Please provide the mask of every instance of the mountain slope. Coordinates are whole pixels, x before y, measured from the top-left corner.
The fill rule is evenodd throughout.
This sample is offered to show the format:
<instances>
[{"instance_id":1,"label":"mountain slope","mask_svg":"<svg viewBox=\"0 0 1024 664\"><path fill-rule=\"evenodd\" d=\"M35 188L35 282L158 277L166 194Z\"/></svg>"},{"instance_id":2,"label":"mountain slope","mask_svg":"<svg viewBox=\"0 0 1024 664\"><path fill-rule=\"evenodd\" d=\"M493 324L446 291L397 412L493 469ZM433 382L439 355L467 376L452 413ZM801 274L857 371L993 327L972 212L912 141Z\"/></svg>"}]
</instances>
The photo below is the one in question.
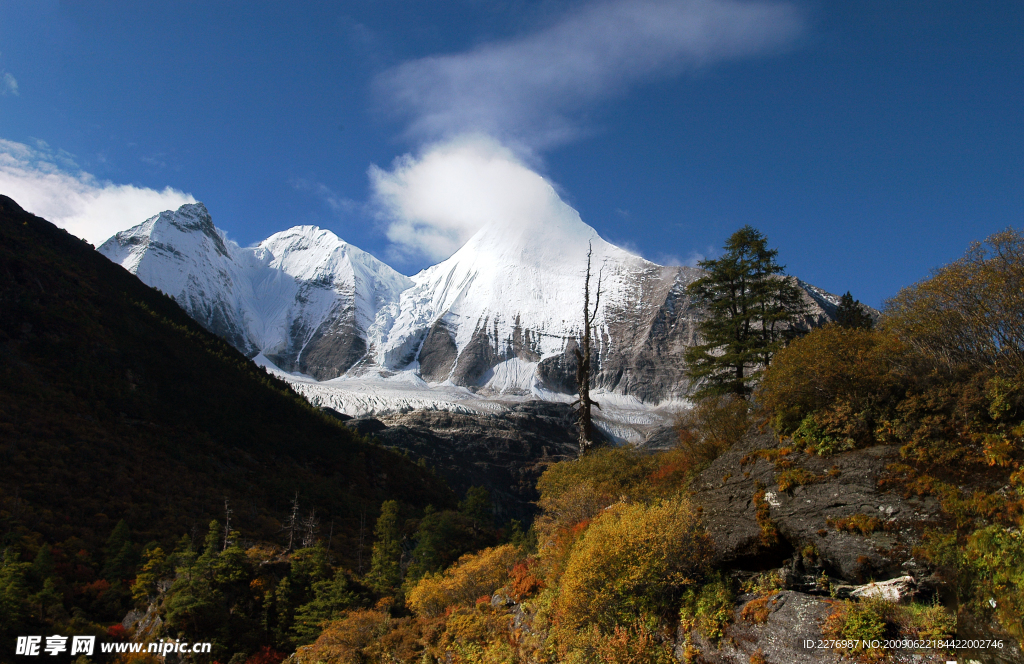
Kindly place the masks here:
<instances>
[{"instance_id":1,"label":"mountain slope","mask_svg":"<svg viewBox=\"0 0 1024 664\"><path fill-rule=\"evenodd\" d=\"M111 238L98 251L151 285L172 296L193 318L250 357L261 352L279 367L325 379L343 374L367 356L367 351L380 345L397 311L399 293L412 284L406 277L328 231L311 226L299 226L272 236L255 247L241 248L215 227L206 208L200 203L165 212Z\"/></svg>"},{"instance_id":2,"label":"mountain slope","mask_svg":"<svg viewBox=\"0 0 1024 664\"><path fill-rule=\"evenodd\" d=\"M0 462L5 480L0 484L0 517L8 544L22 542L34 552L40 541L62 542L74 536L91 552L106 538L117 519L126 519L136 542L172 540L222 516L226 498L235 510L233 525L247 537L276 539L296 490L304 512L314 506L322 519L333 519L333 548L341 559L354 558L361 513L373 520L381 500L393 498L415 505L452 503L450 495L437 480L401 457L364 442L297 396L285 383L270 376L218 338L199 327L176 304L98 254L90 246L0 196Z\"/></svg>"},{"instance_id":3,"label":"mountain slope","mask_svg":"<svg viewBox=\"0 0 1024 664\"><path fill-rule=\"evenodd\" d=\"M682 352L693 343L702 312L691 304L685 287L702 274L697 268L660 266L606 242L551 190L543 220L526 214L514 221L493 222L480 230L450 258L408 279L327 231L305 226L279 233L252 248L239 248L216 229L202 204L184 206L176 212L166 212L110 239L99 251L171 296L198 321L251 357L259 353L285 373L300 372L321 380L407 372L430 384L463 386L484 395L508 393L546 398L575 391L575 348L580 338L586 265L590 255L592 307L600 284L600 303L596 312L595 387L653 404L683 397L687 389ZM799 281L804 289L812 323L830 319L838 298Z\"/></svg>"}]
</instances>

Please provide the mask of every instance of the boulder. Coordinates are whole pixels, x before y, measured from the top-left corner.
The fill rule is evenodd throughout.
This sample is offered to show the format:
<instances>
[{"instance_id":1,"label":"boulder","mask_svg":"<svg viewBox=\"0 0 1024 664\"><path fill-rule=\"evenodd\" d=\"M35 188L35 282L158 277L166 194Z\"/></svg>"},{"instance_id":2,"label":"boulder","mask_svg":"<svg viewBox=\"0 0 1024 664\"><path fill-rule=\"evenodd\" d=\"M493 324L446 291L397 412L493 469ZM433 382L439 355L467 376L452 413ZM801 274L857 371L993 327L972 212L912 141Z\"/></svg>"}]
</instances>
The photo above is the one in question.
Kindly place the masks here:
<instances>
[{"instance_id":1,"label":"boulder","mask_svg":"<svg viewBox=\"0 0 1024 664\"><path fill-rule=\"evenodd\" d=\"M763 569L780 564L796 552L818 561L828 573L853 584L911 574L923 576L929 571L911 556L925 527L940 520L939 503L932 497L903 497L879 485L888 465L899 459L897 446L879 446L823 457L795 451L783 455L784 447L772 434L752 431L739 443L709 465L693 483L694 496L713 539L720 561L735 568ZM773 545L763 531L774 525L779 539ZM761 493L762 510L760 523L754 495ZM803 478L783 490L787 478ZM858 530L857 523L868 527Z\"/></svg>"}]
</instances>

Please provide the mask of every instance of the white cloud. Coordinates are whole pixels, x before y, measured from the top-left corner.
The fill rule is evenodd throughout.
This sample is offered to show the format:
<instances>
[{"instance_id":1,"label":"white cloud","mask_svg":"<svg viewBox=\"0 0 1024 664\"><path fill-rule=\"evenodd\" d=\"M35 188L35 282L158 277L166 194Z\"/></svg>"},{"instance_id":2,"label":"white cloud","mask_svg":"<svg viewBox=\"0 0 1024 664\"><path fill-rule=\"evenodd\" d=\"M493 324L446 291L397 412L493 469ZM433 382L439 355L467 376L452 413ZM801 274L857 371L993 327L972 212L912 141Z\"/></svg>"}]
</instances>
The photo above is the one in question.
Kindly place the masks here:
<instances>
[{"instance_id":1,"label":"white cloud","mask_svg":"<svg viewBox=\"0 0 1024 664\"><path fill-rule=\"evenodd\" d=\"M61 151L54 153L40 140L36 149L23 144L0 139L0 192L15 200L22 208L46 219L97 246L116 232L129 228L162 211L177 208L184 204L197 202L191 195L168 187L161 191L129 185L120 185L98 180L90 174L78 170L68 154Z\"/></svg>"},{"instance_id":2,"label":"white cloud","mask_svg":"<svg viewBox=\"0 0 1024 664\"><path fill-rule=\"evenodd\" d=\"M427 57L402 64L385 72L376 80L376 89L383 102L409 119L408 137L419 140L440 140L470 132L486 133L519 148L538 150L574 140L587 130L577 118L582 110L596 101L613 96L637 82L673 75L721 61L772 52L786 46L802 32L802 18L794 5L774 2L743 2L735 0L604 0L574 12L546 29L505 41L485 44L463 53Z\"/></svg>"},{"instance_id":3,"label":"white cloud","mask_svg":"<svg viewBox=\"0 0 1024 664\"><path fill-rule=\"evenodd\" d=\"M15 96L19 96L18 85L17 81L13 75L8 72L4 72L2 78L2 83L0 83L0 87L3 90L0 93L4 95L11 94Z\"/></svg>"},{"instance_id":4,"label":"white cloud","mask_svg":"<svg viewBox=\"0 0 1024 664\"><path fill-rule=\"evenodd\" d=\"M479 229L488 224L513 224L517 226L538 223L564 213L566 207L549 181L527 167L507 148L490 138L482 136L465 136L428 147L418 158L408 154L396 159L390 171L372 165L369 171L374 199L379 215L386 225L386 235L392 243L391 256L400 260L420 255L436 262L450 256Z\"/></svg>"}]
</instances>

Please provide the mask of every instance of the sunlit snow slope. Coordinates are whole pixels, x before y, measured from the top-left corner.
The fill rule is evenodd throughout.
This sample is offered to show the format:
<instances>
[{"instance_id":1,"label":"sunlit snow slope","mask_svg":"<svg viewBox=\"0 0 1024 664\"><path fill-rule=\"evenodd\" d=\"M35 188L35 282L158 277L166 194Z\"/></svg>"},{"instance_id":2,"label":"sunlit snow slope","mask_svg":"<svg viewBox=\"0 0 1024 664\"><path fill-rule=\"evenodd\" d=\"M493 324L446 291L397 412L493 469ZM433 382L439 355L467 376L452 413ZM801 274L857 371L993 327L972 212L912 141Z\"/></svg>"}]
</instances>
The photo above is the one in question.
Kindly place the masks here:
<instances>
[{"instance_id":1,"label":"sunlit snow slope","mask_svg":"<svg viewBox=\"0 0 1024 664\"><path fill-rule=\"evenodd\" d=\"M255 247L242 248L225 237L215 226L202 202L167 211L111 238L98 251L175 299L193 318L250 356L261 353L283 369L305 373L318 378L332 378L373 357L371 350L382 344L398 310L398 295L413 282L358 248L348 244L329 231L303 225L273 235Z\"/></svg>"}]
</instances>

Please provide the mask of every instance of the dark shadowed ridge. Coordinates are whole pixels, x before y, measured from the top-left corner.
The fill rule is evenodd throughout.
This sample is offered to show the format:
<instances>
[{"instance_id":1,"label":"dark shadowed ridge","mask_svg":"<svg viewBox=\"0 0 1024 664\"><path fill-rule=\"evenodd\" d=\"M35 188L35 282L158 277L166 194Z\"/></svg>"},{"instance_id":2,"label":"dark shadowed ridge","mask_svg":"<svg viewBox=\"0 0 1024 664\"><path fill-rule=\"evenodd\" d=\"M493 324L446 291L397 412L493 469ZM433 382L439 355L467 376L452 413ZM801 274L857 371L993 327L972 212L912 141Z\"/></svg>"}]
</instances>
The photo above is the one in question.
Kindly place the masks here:
<instances>
[{"instance_id":1,"label":"dark shadowed ridge","mask_svg":"<svg viewBox=\"0 0 1024 664\"><path fill-rule=\"evenodd\" d=\"M453 494L432 475L398 455L371 444L306 403L283 382L268 375L225 342L201 328L171 300L96 252L90 245L24 210L8 197L0 196L0 515L0 536L8 546L33 541L61 542L80 537L88 549L101 545L119 519L127 520L136 542L175 540L183 534L204 533L210 519L223 519L224 499L232 501L233 524L247 540L278 539L292 497L298 492L302 512L315 508L325 531L331 522L332 551L343 561L354 560L361 519L372 524L382 500L395 498L412 506L454 506Z\"/></svg>"}]
</instances>

